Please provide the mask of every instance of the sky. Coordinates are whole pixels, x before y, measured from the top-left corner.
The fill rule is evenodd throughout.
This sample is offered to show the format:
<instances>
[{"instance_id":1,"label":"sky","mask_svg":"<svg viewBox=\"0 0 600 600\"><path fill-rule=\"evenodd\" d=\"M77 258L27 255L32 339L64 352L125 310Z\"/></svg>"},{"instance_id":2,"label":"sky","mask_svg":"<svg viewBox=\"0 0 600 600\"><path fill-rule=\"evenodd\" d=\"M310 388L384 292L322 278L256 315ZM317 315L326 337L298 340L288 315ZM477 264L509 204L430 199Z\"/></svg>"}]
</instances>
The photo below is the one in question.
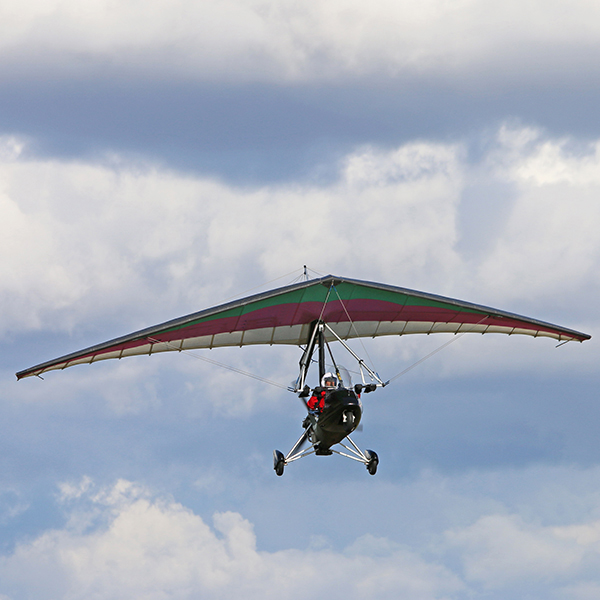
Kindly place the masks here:
<instances>
[{"instance_id":1,"label":"sky","mask_svg":"<svg viewBox=\"0 0 600 600\"><path fill-rule=\"evenodd\" d=\"M591 1L487 0L354 1L210 0L3 1L0 13L0 600L299 598L315 596L419 600L588 600L600 596L600 489L598 297L600 290L600 4ZM387 380L452 340L456 341L364 400L363 429L353 436L359 446L377 451L381 465L373 478L362 465L337 457L309 457L288 466L281 479L273 472L272 449L287 452L299 436L305 409L294 394L198 359L208 357L285 386L297 376L300 350L293 347L251 347L144 356L77 367L16 382L15 371L160 322L300 279L305 264L313 277L330 273L435 293L503 309L588 333L592 340L560 346L550 339L493 335L388 337L351 344ZM355 368L344 349L333 348L340 363Z\"/></svg>"}]
</instances>

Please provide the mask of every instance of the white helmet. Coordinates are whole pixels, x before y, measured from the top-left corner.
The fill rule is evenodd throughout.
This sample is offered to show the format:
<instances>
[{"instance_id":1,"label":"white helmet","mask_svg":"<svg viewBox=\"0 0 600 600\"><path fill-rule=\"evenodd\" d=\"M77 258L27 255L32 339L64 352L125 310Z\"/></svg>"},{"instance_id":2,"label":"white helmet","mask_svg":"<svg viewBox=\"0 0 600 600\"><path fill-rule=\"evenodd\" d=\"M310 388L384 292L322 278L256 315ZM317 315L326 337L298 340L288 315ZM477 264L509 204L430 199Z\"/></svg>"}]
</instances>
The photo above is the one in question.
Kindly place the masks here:
<instances>
[{"instance_id":1,"label":"white helmet","mask_svg":"<svg viewBox=\"0 0 600 600\"><path fill-rule=\"evenodd\" d=\"M332 373L328 372L323 377L321 381L322 388L323 387L332 388L336 388L338 385L338 381L336 376Z\"/></svg>"}]
</instances>

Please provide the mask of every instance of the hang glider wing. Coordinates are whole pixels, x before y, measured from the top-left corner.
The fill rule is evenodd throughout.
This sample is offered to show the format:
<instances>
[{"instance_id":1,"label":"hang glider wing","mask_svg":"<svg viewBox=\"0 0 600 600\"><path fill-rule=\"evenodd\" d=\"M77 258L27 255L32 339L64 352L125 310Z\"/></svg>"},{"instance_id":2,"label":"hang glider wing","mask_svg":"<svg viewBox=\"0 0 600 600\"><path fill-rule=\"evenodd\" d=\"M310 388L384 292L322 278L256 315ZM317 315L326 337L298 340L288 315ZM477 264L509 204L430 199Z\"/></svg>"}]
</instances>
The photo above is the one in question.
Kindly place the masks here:
<instances>
[{"instance_id":1,"label":"hang glider wing","mask_svg":"<svg viewBox=\"0 0 600 600\"><path fill-rule=\"evenodd\" d=\"M108 359L161 352L259 344L277 344L302 345L306 343L314 320L323 320L342 339L388 335L427 334L442 332L459 333L465 332L519 334L549 337L561 341L583 341L589 339L589 335L526 317L458 300L388 285L329 276L283 287L178 318L41 364L17 373L17 379L41 374L47 371ZM329 333L331 342L336 338Z\"/></svg>"}]
</instances>

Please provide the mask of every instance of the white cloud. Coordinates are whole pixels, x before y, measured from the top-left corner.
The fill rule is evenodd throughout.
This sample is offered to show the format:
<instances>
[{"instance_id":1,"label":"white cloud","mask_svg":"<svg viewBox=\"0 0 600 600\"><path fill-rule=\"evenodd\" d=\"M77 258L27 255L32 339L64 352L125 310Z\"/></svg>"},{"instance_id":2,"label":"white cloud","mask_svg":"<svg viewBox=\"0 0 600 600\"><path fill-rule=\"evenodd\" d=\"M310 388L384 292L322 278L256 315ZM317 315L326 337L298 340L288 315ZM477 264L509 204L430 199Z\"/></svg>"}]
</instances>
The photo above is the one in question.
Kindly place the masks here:
<instances>
[{"instance_id":1,"label":"white cloud","mask_svg":"<svg viewBox=\"0 0 600 600\"><path fill-rule=\"evenodd\" d=\"M454 271L457 260L452 248L455 233L453 219L462 175L456 148L415 143L388 155L367 150L348 157L338 182L326 188L293 185L238 189L206 179L186 177L152 167L140 168L133 165L100 165L18 158L0 163L3 275L0 286L3 301L2 328L46 326L44 315L63 310L59 327L69 327L101 310L115 313L117 305L130 305L129 316L143 326L142 314L165 314L158 309L185 303L198 310L256 282L249 279L259 273L269 279L305 264L323 264L342 272L371 270L388 275L403 273L418 282L425 268L429 275Z\"/></svg>"},{"instance_id":2,"label":"white cloud","mask_svg":"<svg viewBox=\"0 0 600 600\"><path fill-rule=\"evenodd\" d=\"M472 71L493 72L495 77L548 74L560 70L569 75L576 63L582 72L593 70L593 56L600 38L600 16L597 4L588 0L547 4L538 0L492 2L481 0L432 0L416 2L326 0L322 2L283 2L279 0L213 0L205 2L152 0L147 2L96 0L83 4L70 0L34 1L24 3L3 1L0 11L0 36L4 67L16 71L26 63L28 68L87 74L93 65L101 69L122 68L133 69L143 74L181 74L198 78L262 80L300 80L342 78L379 73L390 74L433 73L441 77L460 76Z\"/></svg>"},{"instance_id":3,"label":"white cloud","mask_svg":"<svg viewBox=\"0 0 600 600\"><path fill-rule=\"evenodd\" d=\"M86 476L76 483L70 482L63 482L59 484L60 497L62 501L80 498L84 494L88 492L93 482L90 477Z\"/></svg>"},{"instance_id":4,"label":"white cloud","mask_svg":"<svg viewBox=\"0 0 600 600\"><path fill-rule=\"evenodd\" d=\"M600 525L592 516L597 510L597 471L534 467L521 471L471 473L451 478L425 472L417 481L384 482L375 490L386 499L381 506L392 538L363 534L341 550L333 548L324 537L314 536L308 548L261 550L252 524L236 512L216 512L210 523L168 496L160 495L135 482L120 480L111 486L99 487L89 478L61 484L58 498L68 520L64 528L47 531L17 544L14 550L0 558L0 592L12 598L150 598L305 598L307 581L313 594L339 598L386 598L409 597L418 600L467 599L481 592L492 597L519 598L526 591L533 597L588 599L598 587L598 568L600 564ZM374 504L372 493L358 495L354 511ZM554 524L565 520L565 504L570 509L583 501L568 518L573 524ZM398 519L393 510L402 505L402 516ZM355 484L342 484L342 491L349 491ZM515 506L519 512L508 512L507 505ZM393 536L409 541L398 544ZM293 501L288 509L298 510Z\"/></svg>"},{"instance_id":5,"label":"white cloud","mask_svg":"<svg viewBox=\"0 0 600 600\"><path fill-rule=\"evenodd\" d=\"M74 527L46 532L32 541L18 545L14 552L0 560L0 590L10 590L17 598L32 595L41 600L54 597L115 599L122 598L158 599L166 597L185 598L305 598L308 584L312 593L337 598L391 598L406 594L417 600L441 599L449 596L464 587L459 579L443 566L428 563L416 554L395 544L369 536L359 539L343 553L330 550L283 550L272 552L258 551L252 525L238 514L231 512L215 513L212 528L189 509L167 498L154 496L147 490L130 482L120 481L111 487L86 494L87 510L104 511L104 524L83 531ZM89 487L87 480L83 485L71 484L68 489ZM70 506L71 513L82 509Z\"/></svg>"},{"instance_id":6,"label":"white cloud","mask_svg":"<svg viewBox=\"0 0 600 600\"><path fill-rule=\"evenodd\" d=\"M481 278L488 290L501 294L527 295L543 292L557 295L569 288L599 284L597 264L600 257L600 145L596 142L574 149L571 139L544 139L540 132L529 129L512 130L503 127L498 134L499 148L488 157L490 170L497 176L516 185L516 196L505 230L498 236L494 250L480 266Z\"/></svg>"},{"instance_id":7,"label":"white cloud","mask_svg":"<svg viewBox=\"0 0 600 600\"><path fill-rule=\"evenodd\" d=\"M581 563L584 553L577 545L556 535L555 531L548 528L527 526L517 515L490 515L479 518L475 524L458 531L448 531L446 535L449 545L461 547L466 579L483 583L487 587L500 587L534 579L544 581L563 577Z\"/></svg>"},{"instance_id":8,"label":"white cloud","mask_svg":"<svg viewBox=\"0 0 600 600\"><path fill-rule=\"evenodd\" d=\"M537 523L527 523L519 515L493 514L480 517L475 523L466 527L447 531L445 535L448 548L458 550L463 564L466 581L490 589L534 589L539 585L543 590L547 585L559 598L589 598L598 588L597 574L600 563L600 523L596 521L566 526L544 526Z\"/></svg>"},{"instance_id":9,"label":"white cloud","mask_svg":"<svg viewBox=\"0 0 600 600\"><path fill-rule=\"evenodd\" d=\"M573 140L546 138L538 130L500 128L496 142L477 164L467 162L465 144L414 142L389 151L366 146L342 159L337 180L324 186L292 184L240 188L205 178L188 176L154 166L128 163L115 158L101 164L36 159L19 152L23 142L4 138L0 155L0 268L1 332L39 329L69 331L111 322L112 331L91 341L97 341L216 304L235 293L308 264L326 272L385 282L466 299L550 320L549 309L571 315L575 310L583 321L560 319L561 324L586 331L594 322L589 310L600 283L600 202L600 161L597 142L574 151ZM493 187L511 185L511 197L478 198L484 220L488 204L502 204L507 216L490 228L485 250L470 252L469 230L463 228L464 214L472 209L462 201L466 189L483 180ZM121 409L134 412L156 397L150 380L138 399ZM510 358L515 364L534 360L523 341L522 350ZM469 366L487 359L485 353L474 350ZM279 382L277 364L262 373ZM254 401L249 395L243 408L235 398L237 409L249 410ZM114 389L114 406L120 405L122 393ZM133 371L123 370L123 384L131 380Z\"/></svg>"}]
</instances>

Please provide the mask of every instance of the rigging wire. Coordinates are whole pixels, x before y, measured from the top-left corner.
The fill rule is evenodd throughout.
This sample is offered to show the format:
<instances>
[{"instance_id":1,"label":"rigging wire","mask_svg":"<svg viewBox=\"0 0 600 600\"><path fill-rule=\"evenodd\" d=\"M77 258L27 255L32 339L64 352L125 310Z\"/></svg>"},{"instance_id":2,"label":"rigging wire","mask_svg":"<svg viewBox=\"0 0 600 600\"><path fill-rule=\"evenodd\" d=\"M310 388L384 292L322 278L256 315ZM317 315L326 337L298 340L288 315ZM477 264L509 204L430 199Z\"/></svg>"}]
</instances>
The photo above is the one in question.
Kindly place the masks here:
<instances>
[{"instance_id":1,"label":"rigging wire","mask_svg":"<svg viewBox=\"0 0 600 600\"><path fill-rule=\"evenodd\" d=\"M389 380L388 384L391 383L408 372L436 354L451 344L456 341L467 332L464 332L458 336L453 338L447 342L437 348L411 365L393 377Z\"/></svg>"},{"instance_id":2,"label":"rigging wire","mask_svg":"<svg viewBox=\"0 0 600 600\"><path fill-rule=\"evenodd\" d=\"M281 389L288 390L289 387L246 371L194 353L188 350L185 350L169 342L158 340L154 338L146 338L152 343L162 343L166 345L170 348L177 351L182 352L194 358L231 371L254 379ZM270 281L235 295L224 301L225 302L242 294L245 294L283 278L291 275L298 270L295 270L291 272L276 278ZM321 319L331 292L330 288L324 301L319 320ZM303 273L299 277L308 279L306 264L304 265ZM297 281L300 278L297 278L293 281Z\"/></svg>"},{"instance_id":3,"label":"rigging wire","mask_svg":"<svg viewBox=\"0 0 600 600\"><path fill-rule=\"evenodd\" d=\"M388 384L393 382L395 380L407 373L414 368L444 349L451 344L457 341L461 338L466 334L472 332L476 326L480 324L488 318L488 315L485 315L480 321L476 323L469 329L460 333L455 335L452 339L446 342L402 371L390 379L389 378Z\"/></svg>"},{"instance_id":4,"label":"rigging wire","mask_svg":"<svg viewBox=\"0 0 600 600\"><path fill-rule=\"evenodd\" d=\"M228 301L258 289L264 286L268 285L286 277L288 277L296 273L298 269L294 269L293 271L280 276L267 282L265 282L251 288L241 292L239 292L223 300L222 303L226 303ZM299 279L297 277L292 283L293 283Z\"/></svg>"},{"instance_id":5,"label":"rigging wire","mask_svg":"<svg viewBox=\"0 0 600 600\"><path fill-rule=\"evenodd\" d=\"M162 343L174 350L185 353L194 358L231 371L254 379L261 382L288 391L289 387L249 372L194 353L188 350L185 350L169 342L158 340L154 338L147 338L151 343L156 344ZM452 339L443 344L388 380L387 385L404 375L433 356L453 343L457 341L467 333L471 332L480 324L488 318L486 314L482 319L467 330L455 335ZM334 290L345 312L348 319L368 358L370 363L373 364L368 352L335 286L332 284L329 289L323 304L319 318L321 320L331 293L332 288ZM282 276L242 293L246 293L253 290L288 276L296 271ZM328 343L327 348L337 373L338 368ZM307 277L307 270L305 265L301 277ZM310 362L314 362L313 358Z\"/></svg>"},{"instance_id":6,"label":"rigging wire","mask_svg":"<svg viewBox=\"0 0 600 600\"><path fill-rule=\"evenodd\" d=\"M320 277L324 277L324 273L320 273L320 272L312 268L309 268L306 270L310 271Z\"/></svg>"},{"instance_id":7,"label":"rigging wire","mask_svg":"<svg viewBox=\"0 0 600 600\"><path fill-rule=\"evenodd\" d=\"M269 281L265 282L241 292L239 292L223 300L222 303L225 303L233 299L253 291L261 288L281 279L294 275L297 271L295 268L294 270ZM302 273L293 279L290 283L291 285L300 281L309 281L308 270L320 276L324 276L317 271L304 265L303 268Z\"/></svg>"},{"instance_id":8,"label":"rigging wire","mask_svg":"<svg viewBox=\"0 0 600 600\"><path fill-rule=\"evenodd\" d=\"M328 290L327 295L323 303L323 305L318 320L320 323L322 320L323 314L327 305L331 292L331 290L335 288L333 287L335 286L331 285Z\"/></svg>"},{"instance_id":9,"label":"rigging wire","mask_svg":"<svg viewBox=\"0 0 600 600\"><path fill-rule=\"evenodd\" d=\"M337 363L336 363L331 350L329 343L325 339L325 343L331 359L335 370L336 376L338 377L338 381L342 379Z\"/></svg>"},{"instance_id":10,"label":"rigging wire","mask_svg":"<svg viewBox=\"0 0 600 600\"><path fill-rule=\"evenodd\" d=\"M310 271L320 277L324 276L316 270L309 268L305 265L303 267L303 272L292 281L291 284L293 284L299 282L306 282L310 281L310 276L308 272L309 271Z\"/></svg>"},{"instance_id":11,"label":"rigging wire","mask_svg":"<svg viewBox=\"0 0 600 600\"><path fill-rule=\"evenodd\" d=\"M338 292L336 287L332 285L332 286L335 291L338 298L355 333L356 337L359 341L371 365L375 366L373 361L370 356L357 330L355 325L350 316L349 313L344 304L339 293ZM378 370L374 368L375 372Z\"/></svg>"},{"instance_id":12,"label":"rigging wire","mask_svg":"<svg viewBox=\"0 0 600 600\"><path fill-rule=\"evenodd\" d=\"M188 350L182 349L175 345L170 343L152 338L146 338L152 343L165 344L172 349L186 354L194 358L207 362L211 364L254 379L281 389L287 390L288 387L279 383L275 382L254 374L232 366L217 361L194 353Z\"/></svg>"}]
</instances>

